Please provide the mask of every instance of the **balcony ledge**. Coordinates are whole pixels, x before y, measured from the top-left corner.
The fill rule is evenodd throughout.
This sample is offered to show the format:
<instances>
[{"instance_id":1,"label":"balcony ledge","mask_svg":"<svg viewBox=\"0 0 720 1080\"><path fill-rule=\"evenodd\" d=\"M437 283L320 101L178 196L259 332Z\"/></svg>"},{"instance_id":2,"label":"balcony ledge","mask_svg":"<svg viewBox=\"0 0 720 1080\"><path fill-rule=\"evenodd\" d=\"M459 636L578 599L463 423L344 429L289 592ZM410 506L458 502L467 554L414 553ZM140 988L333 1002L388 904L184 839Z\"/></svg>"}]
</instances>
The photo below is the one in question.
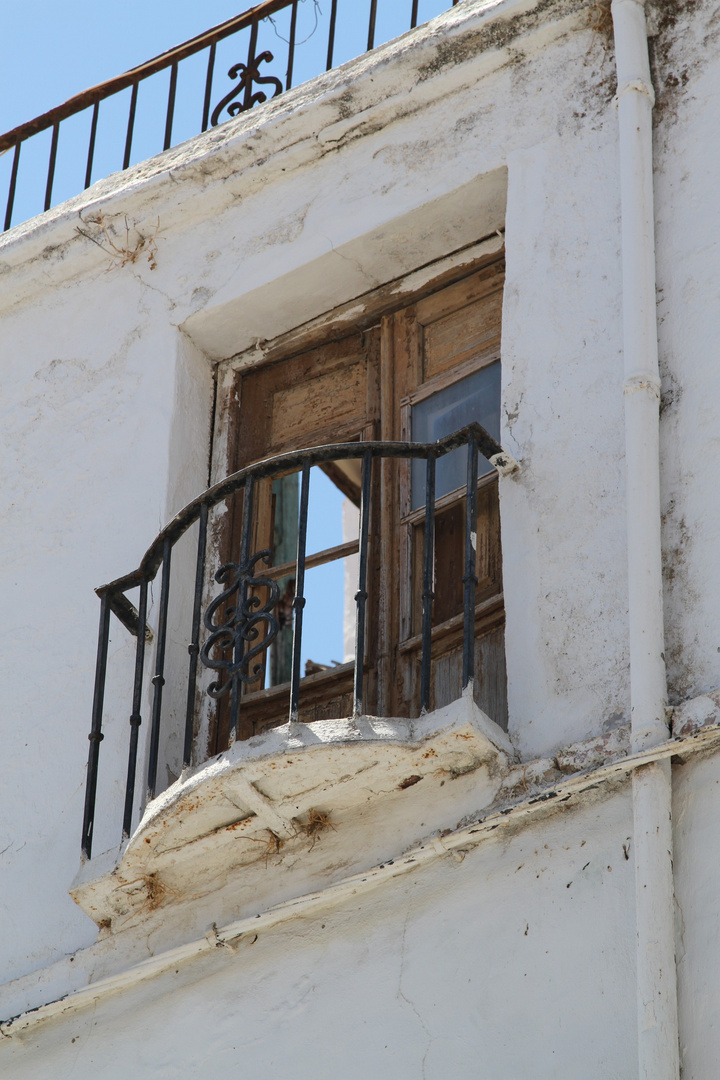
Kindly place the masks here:
<instances>
[{"instance_id":1,"label":"balcony ledge","mask_svg":"<svg viewBox=\"0 0 720 1080\"><path fill-rule=\"evenodd\" d=\"M363 717L280 727L232 746L228 751L186 774L150 803L134 835L119 848L84 862L71 888L71 897L105 931L126 926L175 901L190 900L201 881L204 895L239 873L248 881L261 871L266 888L270 871L302 864L301 876L327 880L328 875L377 862L433 831L454 827L461 813L480 810L494 801L515 755L506 734L466 696L416 720Z\"/></svg>"}]
</instances>

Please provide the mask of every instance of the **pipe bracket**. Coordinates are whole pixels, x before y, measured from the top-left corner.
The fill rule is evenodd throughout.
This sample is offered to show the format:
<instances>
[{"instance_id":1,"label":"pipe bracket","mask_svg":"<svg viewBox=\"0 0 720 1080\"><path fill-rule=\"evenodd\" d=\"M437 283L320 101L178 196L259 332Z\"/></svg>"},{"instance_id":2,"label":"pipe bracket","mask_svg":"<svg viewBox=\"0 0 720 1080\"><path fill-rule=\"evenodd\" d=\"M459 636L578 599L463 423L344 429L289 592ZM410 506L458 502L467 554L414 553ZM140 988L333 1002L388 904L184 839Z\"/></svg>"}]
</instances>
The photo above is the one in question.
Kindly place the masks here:
<instances>
[{"instance_id":1,"label":"pipe bracket","mask_svg":"<svg viewBox=\"0 0 720 1080\"><path fill-rule=\"evenodd\" d=\"M617 107L622 96L632 91L644 94L649 98L652 109L655 104L655 93L652 85L640 79L634 79L623 83L618 89L616 94L613 99L613 104Z\"/></svg>"},{"instance_id":2,"label":"pipe bracket","mask_svg":"<svg viewBox=\"0 0 720 1080\"><path fill-rule=\"evenodd\" d=\"M661 391L661 381L659 377L651 373L636 373L628 377L624 383L623 392L625 397L641 391L649 391L659 402Z\"/></svg>"}]
</instances>

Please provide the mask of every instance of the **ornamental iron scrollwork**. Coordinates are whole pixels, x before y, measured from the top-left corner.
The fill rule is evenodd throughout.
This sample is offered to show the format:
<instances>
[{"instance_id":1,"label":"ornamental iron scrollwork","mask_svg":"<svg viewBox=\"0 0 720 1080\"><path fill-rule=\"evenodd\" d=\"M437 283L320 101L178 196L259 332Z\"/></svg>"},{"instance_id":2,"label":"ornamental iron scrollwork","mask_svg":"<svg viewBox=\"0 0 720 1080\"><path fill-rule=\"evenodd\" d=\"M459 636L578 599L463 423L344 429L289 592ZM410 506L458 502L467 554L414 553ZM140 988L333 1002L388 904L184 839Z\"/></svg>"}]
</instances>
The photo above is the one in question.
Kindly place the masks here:
<instances>
[{"instance_id":1,"label":"ornamental iron scrollwork","mask_svg":"<svg viewBox=\"0 0 720 1080\"><path fill-rule=\"evenodd\" d=\"M256 572L256 564L262 559L268 566L272 553L269 549L257 552L242 564L226 563L215 573L215 580L226 587L208 606L204 616L204 625L210 633L200 652L201 661L208 667L220 673L220 678L209 685L207 693L214 698L221 698L228 689L239 681L244 684L252 683L262 676L263 664L252 662L263 653L277 636L279 623L272 611L279 599L279 588L276 582ZM264 604L257 593L258 589L267 589L267 599ZM214 621L217 614L223 621ZM260 627L266 628L262 637Z\"/></svg>"},{"instance_id":2,"label":"ornamental iron scrollwork","mask_svg":"<svg viewBox=\"0 0 720 1080\"><path fill-rule=\"evenodd\" d=\"M239 79L237 84L216 106L211 116L211 127L217 126L220 121L220 116L226 105L229 116L233 117L243 111L247 111L256 104L261 104L267 100L267 94L261 90L251 94L253 84L273 85L275 89L272 98L283 92L282 82L277 77L260 75L259 64L273 62L274 56L271 51L263 51L250 64L238 63L228 70L229 79ZM235 99L244 94L242 102Z\"/></svg>"}]
</instances>

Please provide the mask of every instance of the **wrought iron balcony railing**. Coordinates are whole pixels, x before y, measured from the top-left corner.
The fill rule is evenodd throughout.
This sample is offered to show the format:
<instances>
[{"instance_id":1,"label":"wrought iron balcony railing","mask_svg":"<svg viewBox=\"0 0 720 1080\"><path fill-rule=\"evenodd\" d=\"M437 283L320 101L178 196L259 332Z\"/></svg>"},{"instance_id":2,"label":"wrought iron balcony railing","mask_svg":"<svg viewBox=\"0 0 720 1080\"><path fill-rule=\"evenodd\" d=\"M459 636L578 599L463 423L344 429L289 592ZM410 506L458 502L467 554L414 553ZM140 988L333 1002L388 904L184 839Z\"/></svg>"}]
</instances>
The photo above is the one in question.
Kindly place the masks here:
<instances>
[{"instance_id":1,"label":"wrought iron balcony railing","mask_svg":"<svg viewBox=\"0 0 720 1080\"><path fill-rule=\"evenodd\" d=\"M359 442L332 444L276 456L237 472L205 492L183 509L154 540L137 570L98 589L101 607L82 841L83 854L90 858L94 828L111 622L113 613L136 639L131 712L122 835L128 836L132 831L140 730L144 700L150 713L147 795L151 800L156 794L165 683L185 702L183 769L191 766L196 716L201 699L215 701L229 711L229 744L235 741L248 687L260 678L263 655L278 632L280 599L277 581L291 566L272 567L273 549L253 550L255 493L267 482L299 473L296 558L293 562L292 645L289 684L277 689L285 696L285 713L290 723L297 722L302 691L301 666L306 567L328 560L328 551L312 558L306 554L310 469L316 465L337 468L339 462L360 461L358 542L341 545L332 556L351 547L358 553L352 705L355 717L364 714L368 597L376 583L368 573L368 548L380 555L382 526L380 502L372 497L379 459L426 461L421 587L420 711L430 708L436 488L436 460L465 446L467 456L462 623L462 688L474 678L475 653L476 541L478 452L500 471L512 466L512 460L482 426L474 424L435 443ZM174 584L188 599L184 641L189 640L187 666L166 665L172 551L196 525L197 542L192 579ZM235 512L240 523L237 561L226 561L213 576L208 555L209 525L218 514L227 523ZM148 592L159 571L161 582L153 633L148 626ZM154 675L147 679L146 652L150 640L154 645ZM126 594L137 590L137 609ZM210 599L214 581L223 588Z\"/></svg>"},{"instance_id":2,"label":"wrought iron balcony railing","mask_svg":"<svg viewBox=\"0 0 720 1080\"><path fill-rule=\"evenodd\" d=\"M91 88L0 136L0 157L12 151L10 167L0 171L0 182L6 189L4 231L16 220L23 220L75 194L98 179L170 147L291 88L295 82L301 82L389 40L459 2L455 0L327 0L322 6L315 0L287 0L264 0L241 14L123 74ZM140 88L148 88L149 124L157 117L157 140L145 137L139 157L136 151L137 136L143 124ZM115 135L104 150L100 119L100 105L106 101ZM47 162L43 196L39 182L33 198L24 196L41 175L43 154ZM21 149L29 144L40 152L23 155L32 158L26 168L21 162ZM168 74L167 90L150 83L153 77ZM65 162L61 162L64 148L59 133L69 128ZM232 81L232 87L218 85L218 70ZM64 193L56 198L56 181L61 170ZM70 119L83 113L84 132ZM40 145L42 134L50 132L49 145ZM127 120L123 123L122 112L126 107Z\"/></svg>"}]
</instances>

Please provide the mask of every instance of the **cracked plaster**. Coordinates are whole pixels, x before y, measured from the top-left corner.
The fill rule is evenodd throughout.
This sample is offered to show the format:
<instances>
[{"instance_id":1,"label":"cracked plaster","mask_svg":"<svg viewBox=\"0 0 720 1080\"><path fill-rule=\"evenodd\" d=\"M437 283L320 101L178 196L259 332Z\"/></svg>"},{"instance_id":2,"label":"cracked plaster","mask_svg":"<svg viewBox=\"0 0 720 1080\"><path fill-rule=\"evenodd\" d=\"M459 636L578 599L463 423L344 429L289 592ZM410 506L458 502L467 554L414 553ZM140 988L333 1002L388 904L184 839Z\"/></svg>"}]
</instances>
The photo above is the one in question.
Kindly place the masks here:
<instances>
[{"instance_id":1,"label":"cracked plaster","mask_svg":"<svg viewBox=\"0 0 720 1080\"><path fill-rule=\"evenodd\" d=\"M609 747L620 755L627 714L618 207L611 77L577 3L477 5L466 0L436 24L468 48L407 39L218 130L109 181L0 239L0 294L4 341L3 452L12 463L2 607L15 615L2 640L11 676L5 686L6 828L23 841L5 849L3 970L11 977L33 970L33 992L49 1000L126 961L152 958L168 941L160 918L115 953L64 895L76 863L96 611L92 587L133 565L171 507L204 486L207 465L192 438L206 439L209 366L201 319L240 299L249 310L263 285L293 299L292 322L318 314L296 286L315 258L356 271L339 292L328 289L318 307L345 302L379 275L382 233L412 269L436 243L438 256L505 223L507 265L503 350L508 446L523 463L521 475L501 489L512 734L523 763L508 773L503 793L509 804L548 797L581 759L599 769ZM632 895L627 784L580 808L507 829L460 861L439 854L432 873L382 885L377 902L296 918L279 935L247 934L235 951L221 946L181 974L170 968L151 987L109 997L92 1012L53 1024L31 1044L0 1040L14 1080L85 1071L121 1076L177 1058L192 1072L197 1059L188 1032L206 1033L198 1069L237 1075L227 1047L239 1045L244 1068L272 1041L276 1073L299 1075L297 1045L323 1046L328 1027L345 1032L343 1075L457 1076L480 1059L491 1075L619 1077L635 1059ZM667 593L668 660L677 731L706 749L674 763L676 864L682 949L679 972L684 1065L695 1080L714 1080L719 1052L715 1029L720 943L715 923L718 774L714 746L718 652L716 477L713 298L718 277L714 188L717 124L713 42L718 20L710 4L672 3L660 28L654 70L665 83L656 133L656 185ZM76 232L79 212L95 208L128 215L141 230L160 220L157 267L116 267ZM110 683L104 762L122 759L128 713L118 683ZM400 250L392 223L433 206L445 208L414 249ZM267 890L287 897L309 880L295 852ZM342 871L335 833L329 830L312 850L330 874ZM502 221L484 219L480 178L495 175ZM458 192L473 193L462 214L466 231L443 231L442 218ZM209 899L184 926L204 938L212 921ZM277 333L277 302L247 345ZM116 633L111 655L131 671L131 644ZM339 1062L315 1055L311 1075L338 1076ZM117 812L120 789L110 780L104 805ZM189 426L177 405L189 396L197 399ZM277 202L285 208L274 246L262 247L277 222ZM469 801L473 774L452 781ZM227 328L219 333L220 351L232 350ZM420 783L393 798L418 798Z\"/></svg>"}]
</instances>

